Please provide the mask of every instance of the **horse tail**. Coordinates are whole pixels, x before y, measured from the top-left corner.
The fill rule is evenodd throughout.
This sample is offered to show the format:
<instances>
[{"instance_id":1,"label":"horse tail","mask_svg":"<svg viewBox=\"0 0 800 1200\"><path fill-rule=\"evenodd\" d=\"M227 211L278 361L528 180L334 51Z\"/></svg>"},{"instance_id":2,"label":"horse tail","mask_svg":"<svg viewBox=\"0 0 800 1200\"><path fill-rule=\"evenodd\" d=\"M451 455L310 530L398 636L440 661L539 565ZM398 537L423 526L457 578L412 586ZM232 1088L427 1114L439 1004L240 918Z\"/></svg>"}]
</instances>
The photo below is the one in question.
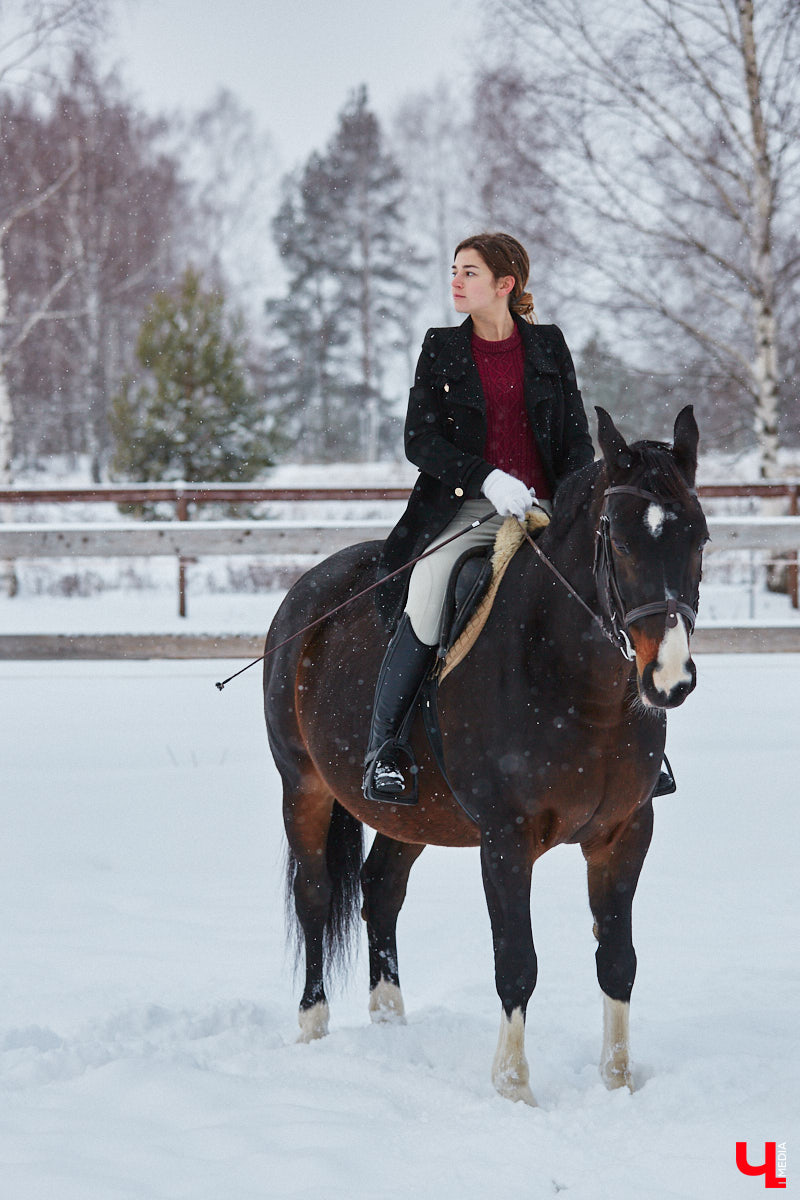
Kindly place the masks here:
<instances>
[{"instance_id":1,"label":"horse tail","mask_svg":"<svg viewBox=\"0 0 800 1200\"><path fill-rule=\"evenodd\" d=\"M364 861L364 837L362 824L334 799L326 845L326 865L331 891L323 939L326 978L330 982L339 977L344 977L357 956L361 919L361 871ZM287 842L285 886L287 941L294 949L295 971L299 968L305 940L294 903L294 884L299 862Z\"/></svg>"}]
</instances>

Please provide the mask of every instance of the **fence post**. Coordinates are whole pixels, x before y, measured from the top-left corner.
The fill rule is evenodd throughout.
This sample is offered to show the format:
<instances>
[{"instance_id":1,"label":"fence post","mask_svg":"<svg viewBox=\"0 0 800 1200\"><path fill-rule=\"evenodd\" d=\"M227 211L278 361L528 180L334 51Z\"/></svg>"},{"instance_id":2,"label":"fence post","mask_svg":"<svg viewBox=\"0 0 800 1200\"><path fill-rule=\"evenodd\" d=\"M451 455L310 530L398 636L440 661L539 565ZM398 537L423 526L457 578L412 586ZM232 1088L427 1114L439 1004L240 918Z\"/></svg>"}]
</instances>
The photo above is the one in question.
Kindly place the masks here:
<instances>
[{"instance_id":1,"label":"fence post","mask_svg":"<svg viewBox=\"0 0 800 1200\"><path fill-rule=\"evenodd\" d=\"M800 555L796 552L790 555L787 570L787 589L792 607L796 609L800 606L800 601L798 583L798 563ZM789 515L798 516L798 494L800 490L800 486L794 483L789 490Z\"/></svg>"},{"instance_id":2,"label":"fence post","mask_svg":"<svg viewBox=\"0 0 800 1200\"><path fill-rule=\"evenodd\" d=\"M186 571L187 559L179 555L178 562L178 612L180 617L185 618L187 614L187 590ZM176 493L176 514L179 521L185 521L189 520L188 502L184 492L179 489Z\"/></svg>"}]
</instances>

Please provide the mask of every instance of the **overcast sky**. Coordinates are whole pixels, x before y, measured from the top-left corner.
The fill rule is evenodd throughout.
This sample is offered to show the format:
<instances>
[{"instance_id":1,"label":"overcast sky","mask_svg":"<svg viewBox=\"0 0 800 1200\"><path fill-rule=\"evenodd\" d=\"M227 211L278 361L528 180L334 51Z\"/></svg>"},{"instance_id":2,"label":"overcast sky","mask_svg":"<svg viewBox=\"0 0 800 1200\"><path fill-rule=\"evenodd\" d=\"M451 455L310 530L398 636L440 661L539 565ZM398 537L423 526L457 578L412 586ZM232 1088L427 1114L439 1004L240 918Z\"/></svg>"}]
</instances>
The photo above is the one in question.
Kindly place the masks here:
<instances>
[{"instance_id":1,"label":"overcast sky","mask_svg":"<svg viewBox=\"0 0 800 1200\"><path fill-rule=\"evenodd\" d=\"M126 79L146 108L202 108L222 85L232 89L274 136L283 165L288 168L327 142L350 88L366 81L374 108L385 117L404 94L431 86L442 75L466 82L469 63L478 49L479 0L120 0L109 54L123 65Z\"/></svg>"}]
</instances>

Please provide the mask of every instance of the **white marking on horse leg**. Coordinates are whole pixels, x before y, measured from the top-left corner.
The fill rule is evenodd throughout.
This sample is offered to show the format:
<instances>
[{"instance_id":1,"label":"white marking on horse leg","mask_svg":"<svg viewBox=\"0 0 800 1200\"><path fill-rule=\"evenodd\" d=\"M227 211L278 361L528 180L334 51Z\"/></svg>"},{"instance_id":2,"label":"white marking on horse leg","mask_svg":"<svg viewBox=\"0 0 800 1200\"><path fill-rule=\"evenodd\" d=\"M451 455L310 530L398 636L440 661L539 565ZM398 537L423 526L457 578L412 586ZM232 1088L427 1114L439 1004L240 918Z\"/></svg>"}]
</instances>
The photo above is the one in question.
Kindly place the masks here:
<instances>
[{"instance_id":1,"label":"white marking on horse leg","mask_svg":"<svg viewBox=\"0 0 800 1200\"><path fill-rule=\"evenodd\" d=\"M521 1008L515 1008L510 1018L502 1010L500 1032L492 1069L492 1081L499 1094L514 1101L522 1101L532 1106L536 1106L536 1102L529 1086L529 1069L524 1049L525 1023Z\"/></svg>"},{"instance_id":2,"label":"white marking on horse leg","mask_svg":"<svg viewBox=\"0 0 800 1200\"><path fill-rule=\"evenodd\" d=\"M600 1065L601 1077L610 1090L626 1087L633 1092L633 1084L629 1063L629 1003L612 999L603 994L603 1041Z\"/></svg>"},{"instance_id":3,"label":"white marking on horse leg","mask_svg":"<svg viewBox=\"0 0 800 1200\"><path fill-rule=\"evenodd\" d=\"M669 695L675 687L682 683L690 683L691 675L687 667L690 657L688 636L684 620L679 617L677 625L667 631L659 647L657 659L652 678L654 686L665 695Z\"/></svg>"},{"instance_id":4,"label":"white marking on horse leg","mask_svg":"<svg viewBox=\"0 0 800 1200\"><path fill-rule=\"evenodd\" d=\"M308 1043L328 1035L329 1017L329 1008L327 1002L321 1001L307 1009L300 1009L298 1016L298 1020L301 1032L297 1040L301 1043Z\"/></svg>"},{"instance_id":5,"label":"white marking on horse leg","mask_svg":"<svg viewBox=\"0 0 800 1200\"><path fill-rule=\"evenodd\" d=\"M406 1024L404 1005L401 990L397 985L381 979L377 985L371 990L369 998L369 1010L372 1023L391 1023Z\"/></svg>"}]
</instances>

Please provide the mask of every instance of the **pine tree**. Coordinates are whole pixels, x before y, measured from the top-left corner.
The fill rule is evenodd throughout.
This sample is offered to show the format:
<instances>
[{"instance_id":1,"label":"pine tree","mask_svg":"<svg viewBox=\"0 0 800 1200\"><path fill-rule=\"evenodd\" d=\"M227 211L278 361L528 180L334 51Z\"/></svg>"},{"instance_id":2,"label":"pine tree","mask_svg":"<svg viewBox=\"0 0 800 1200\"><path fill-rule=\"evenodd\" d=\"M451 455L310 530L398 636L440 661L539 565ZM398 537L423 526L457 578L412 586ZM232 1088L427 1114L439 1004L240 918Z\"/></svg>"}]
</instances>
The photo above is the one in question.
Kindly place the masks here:
<instances>
[{"instance_id":1,"label":"pine tree","mask_svg":"<svg viewBox=\"0 0 800 1200\"><path fill-rule=\"evenodd\" d=\"M384 147L379 122L369 108L366 89L362 86L351 96L325 154L313 153L299 174L284 181L284 197L272 229L289 278L286 297L267 304L279 345L274 352L272 388L293 404L294 457L307 460L347 457L374 460L387 446L392 404L400 401L407 385L407 359L411 317L422 262L406 239L402 209L404 186L399 167Z\"/></svg>"},{"instance_id":2,"label":"pine tree","mask_svg":"<svg viewBox=\"0 0 800 1200\"><path fill-rule=\"evenodd\" d=\"M223 294L202 290L200 276L190 268L183 275L179 293L158 292L146 313L137 344L137 357L142 369L142 379L127 379L113 403L111 425L117 448L112 466L114 477L140 480L243 481L251 479L271 463L275 437L271 431L264 401L249 385L244 359L245 349L235 323L227 316Z\"/></svg>"}]
</instances>

